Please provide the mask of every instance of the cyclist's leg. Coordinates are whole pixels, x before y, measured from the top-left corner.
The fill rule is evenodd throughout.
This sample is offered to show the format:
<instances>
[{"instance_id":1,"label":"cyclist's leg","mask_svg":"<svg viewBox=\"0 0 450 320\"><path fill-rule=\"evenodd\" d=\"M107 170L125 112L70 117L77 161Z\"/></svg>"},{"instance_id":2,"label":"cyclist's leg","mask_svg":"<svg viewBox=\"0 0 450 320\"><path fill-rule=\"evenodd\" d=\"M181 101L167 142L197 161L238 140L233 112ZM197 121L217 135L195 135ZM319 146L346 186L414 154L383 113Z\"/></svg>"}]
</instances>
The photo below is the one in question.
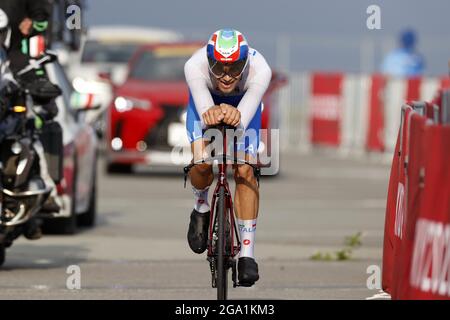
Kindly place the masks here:
<instances>
[{"instance_id":1,"label":"cyclist's leg","mask_svg":"<svg viewBox=\"0 0 450 320\"><path fill-rule=\"evenodd\" d=\"M191 170L189 174L194 196L194 208L191 214L187 237L189 245L192 251L199 254L204 252L207 246L208 232L210 213L210 208L208 202L208 190L213 180L213 173L211 165L206 163L194 166ZM187 111L186 127L189 140L191 144L191 149L194 161L202 160L206 144L202 137L203 133L199 116L196 110L191 96Z\"/></svg>"},{"instance_id":2,"label":"cyclist's leg","mask_svg":"<svg viewBox=\"0 0 450 320\"><path fill-rule=\"evenodd\" d=\"M256 177L254 176L253 169L251 166L244 164L235 165L234 177L236 182L235 199L236 216L240 219L245 220L256 219L258 215L259 203L259 192ZM249 162L254 161L253 155L245 154L245 159Z\"/></svg>"},{"instance_id":3,"label":"cyclist's leg","mask_svg":"<svg viewBox=\"0 0 450 320\"><path fill-rule=\"evenodd\" d=\"M236 185L235 196L235 203L236 215L239 219L246 220L256 219L258 215L259 203L259 191L256 178L254 175L253 168L246 164L238 164L233 166ZM257 164L257 152L259 145L259 132L261 124L261 109L260 107L246 130L245 135L239 138L237 144L237 159L244 159L253 164Z\"/></svg>"},{"instance_id":4,"label":"cyclist's leg","mask_svg":"<svg viewBox=\"0 0 450 320\"><path fill-rule=\"evenodd\" d=\"M205 189L211 185L214 177L213 176L212 165L208 163L204 163L202 164L196 165L191 169L189 174L192 186L197 189ZM197 139L191 143L191 151L193 155L193 162L198 161L204 158L204 151L207 145L206 141L202 139Z\"/></svg>"},{"instance_id":5,"label":"cyclist's leg","mask_svg":"<svg viewBox=\"0 0 450 320\"><path fill-rule=\"evenodd\" d=\"M254 258L254 248L256 227L259 205L259 192L256 177L254 176L253 169L251 166L244 164L238 164L235 169L235 179L236 185L234 202L235 210L240 231L241 241L241 245L240 258L245 257ZM251 162L253 157L247 153L245 157L247 161Z\"/></svg>"},{"instance_id":6,"label":"cyclist's leg","mask_svg":"<svg viewBox=\"0 0 450 320\"><path fill-rule=\"evenodd\" d=\"M239 278L239 282L243 285L251 286L259 279L258 266L254 258L254 248L256 228L256 224L259 206L259 191L256 178L252 167L246 164L239 164L235 166L235 180L236 184L235 197L235 209L240 232L241 244L241 248L238 265ZM261 123L261 109L260 107L249 125L244 136L238 140L237 151L237 158L242 159L243 157L252 164L256 164L259 141L259 131Z\"/></svg>"}]
</instances>

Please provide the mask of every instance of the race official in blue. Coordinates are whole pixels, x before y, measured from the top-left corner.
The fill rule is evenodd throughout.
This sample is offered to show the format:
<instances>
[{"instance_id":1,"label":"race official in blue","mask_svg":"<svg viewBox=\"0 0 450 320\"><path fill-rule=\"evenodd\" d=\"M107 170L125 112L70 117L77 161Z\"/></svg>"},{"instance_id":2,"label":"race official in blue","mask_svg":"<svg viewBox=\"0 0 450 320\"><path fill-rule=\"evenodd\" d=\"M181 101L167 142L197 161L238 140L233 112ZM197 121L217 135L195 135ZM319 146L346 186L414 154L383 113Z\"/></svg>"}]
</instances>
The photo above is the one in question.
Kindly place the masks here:
<instances>
[{"instance_id":1,"label":"race official in blue","mask_svg":"<svg viewBox=\"0 0 450 320\"><path fill-rule=\"evenodd\" d=\"M399 47L387 55L382 63L381 70L383 74L396 77L414 77L423 75L425 67L425 62L423 56L416 51L417 36L414 30L410 29L401 32L399 39Z\"/></svg>"}]
</instances>

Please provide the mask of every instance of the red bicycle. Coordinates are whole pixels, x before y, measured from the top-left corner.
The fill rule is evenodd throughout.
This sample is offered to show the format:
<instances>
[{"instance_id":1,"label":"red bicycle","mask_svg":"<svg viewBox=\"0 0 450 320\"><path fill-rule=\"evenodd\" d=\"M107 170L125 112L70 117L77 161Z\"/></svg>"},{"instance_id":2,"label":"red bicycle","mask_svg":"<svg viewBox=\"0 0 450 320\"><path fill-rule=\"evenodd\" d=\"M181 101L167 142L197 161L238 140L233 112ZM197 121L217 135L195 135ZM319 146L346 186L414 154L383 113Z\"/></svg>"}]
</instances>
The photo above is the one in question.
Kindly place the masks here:
<instances>
[{"instance_id":1,"label":"red bicycle","mask_svg":"<svg viewBox=\"0 0 450 320\"><path fill-rule=\"evenodd\" d=\"M228 272L231 268L232 274L233 287L239 286L237 279L236 263L235 256L240 252L241 244L237 224L234 215L233 202L227 178L227 170L230 164L246 164L252 167L259 186L260 167L245 160L237 159L234 151L234 158L226 154L227 146L227 138L226 134L227 130L233 130L236 128L226 125L217 126L221 131L223 143L223 150L222 154L214 155L210 158L197 161L192 163L184 168L185 187L186 185L187 177L191 168L196 165L213 161L217 161L218 165L217 183L212 198L210 216L209 233L207 251L207 261L209 261L212 278L212 287L217 289L217 300L226 300L228 293Z\"/></svg>"}]
</instances>

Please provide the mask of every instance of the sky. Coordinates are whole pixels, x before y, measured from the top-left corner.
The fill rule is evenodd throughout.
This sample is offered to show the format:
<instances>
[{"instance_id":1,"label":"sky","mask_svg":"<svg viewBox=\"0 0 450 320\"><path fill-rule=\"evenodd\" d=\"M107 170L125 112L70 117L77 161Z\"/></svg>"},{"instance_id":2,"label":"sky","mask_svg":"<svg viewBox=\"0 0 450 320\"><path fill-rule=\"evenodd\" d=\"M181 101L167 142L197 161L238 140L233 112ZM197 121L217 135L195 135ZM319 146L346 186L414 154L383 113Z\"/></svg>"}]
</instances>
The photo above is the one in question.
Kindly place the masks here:
<instances>
[{"instance_id":1,"label":"sky","mask_svg":"<svg viewBox=\"0 0 450 320\"><path fill-rule=\"evenodd\" d=\"M84 18L88 26L120 24L165 28L181 32L189 38L206 41L209 35L216 30L225 27L232 27L244 33L250 45L262 52L272 66L292 72L315 70L354 72L373 72L377 70L385 54L395 47L398 33L406 27L412 27L417 31L419 39L418 50L425 57L428 75L447 74L447 63L450 58L450 1L446 0L301 0L229 0L225 1L205 0L87 0L88 5ZM368 30L366 22L369 16L366 11L370 5L379 5L381 30Z\"/></svg>"}]
</instances>

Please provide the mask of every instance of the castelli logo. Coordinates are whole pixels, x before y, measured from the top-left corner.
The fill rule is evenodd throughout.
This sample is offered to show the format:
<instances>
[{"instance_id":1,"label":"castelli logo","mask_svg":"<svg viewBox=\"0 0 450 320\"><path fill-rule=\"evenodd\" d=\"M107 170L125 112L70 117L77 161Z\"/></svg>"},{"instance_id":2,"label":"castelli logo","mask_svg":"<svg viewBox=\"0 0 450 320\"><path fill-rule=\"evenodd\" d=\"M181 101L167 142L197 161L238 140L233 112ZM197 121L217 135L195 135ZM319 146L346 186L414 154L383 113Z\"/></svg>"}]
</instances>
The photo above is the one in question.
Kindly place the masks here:
<instances>
[{"instance_id":1,"label":"castelli logo","mask_svg":"<svg viewBox=\"0 0 450 320\"><path fill-rule=\"evenodd\" d=\"M244 245L248 245L252 242L248 239L245 239L243 242Z\"/></svg>"}]
</instances>

